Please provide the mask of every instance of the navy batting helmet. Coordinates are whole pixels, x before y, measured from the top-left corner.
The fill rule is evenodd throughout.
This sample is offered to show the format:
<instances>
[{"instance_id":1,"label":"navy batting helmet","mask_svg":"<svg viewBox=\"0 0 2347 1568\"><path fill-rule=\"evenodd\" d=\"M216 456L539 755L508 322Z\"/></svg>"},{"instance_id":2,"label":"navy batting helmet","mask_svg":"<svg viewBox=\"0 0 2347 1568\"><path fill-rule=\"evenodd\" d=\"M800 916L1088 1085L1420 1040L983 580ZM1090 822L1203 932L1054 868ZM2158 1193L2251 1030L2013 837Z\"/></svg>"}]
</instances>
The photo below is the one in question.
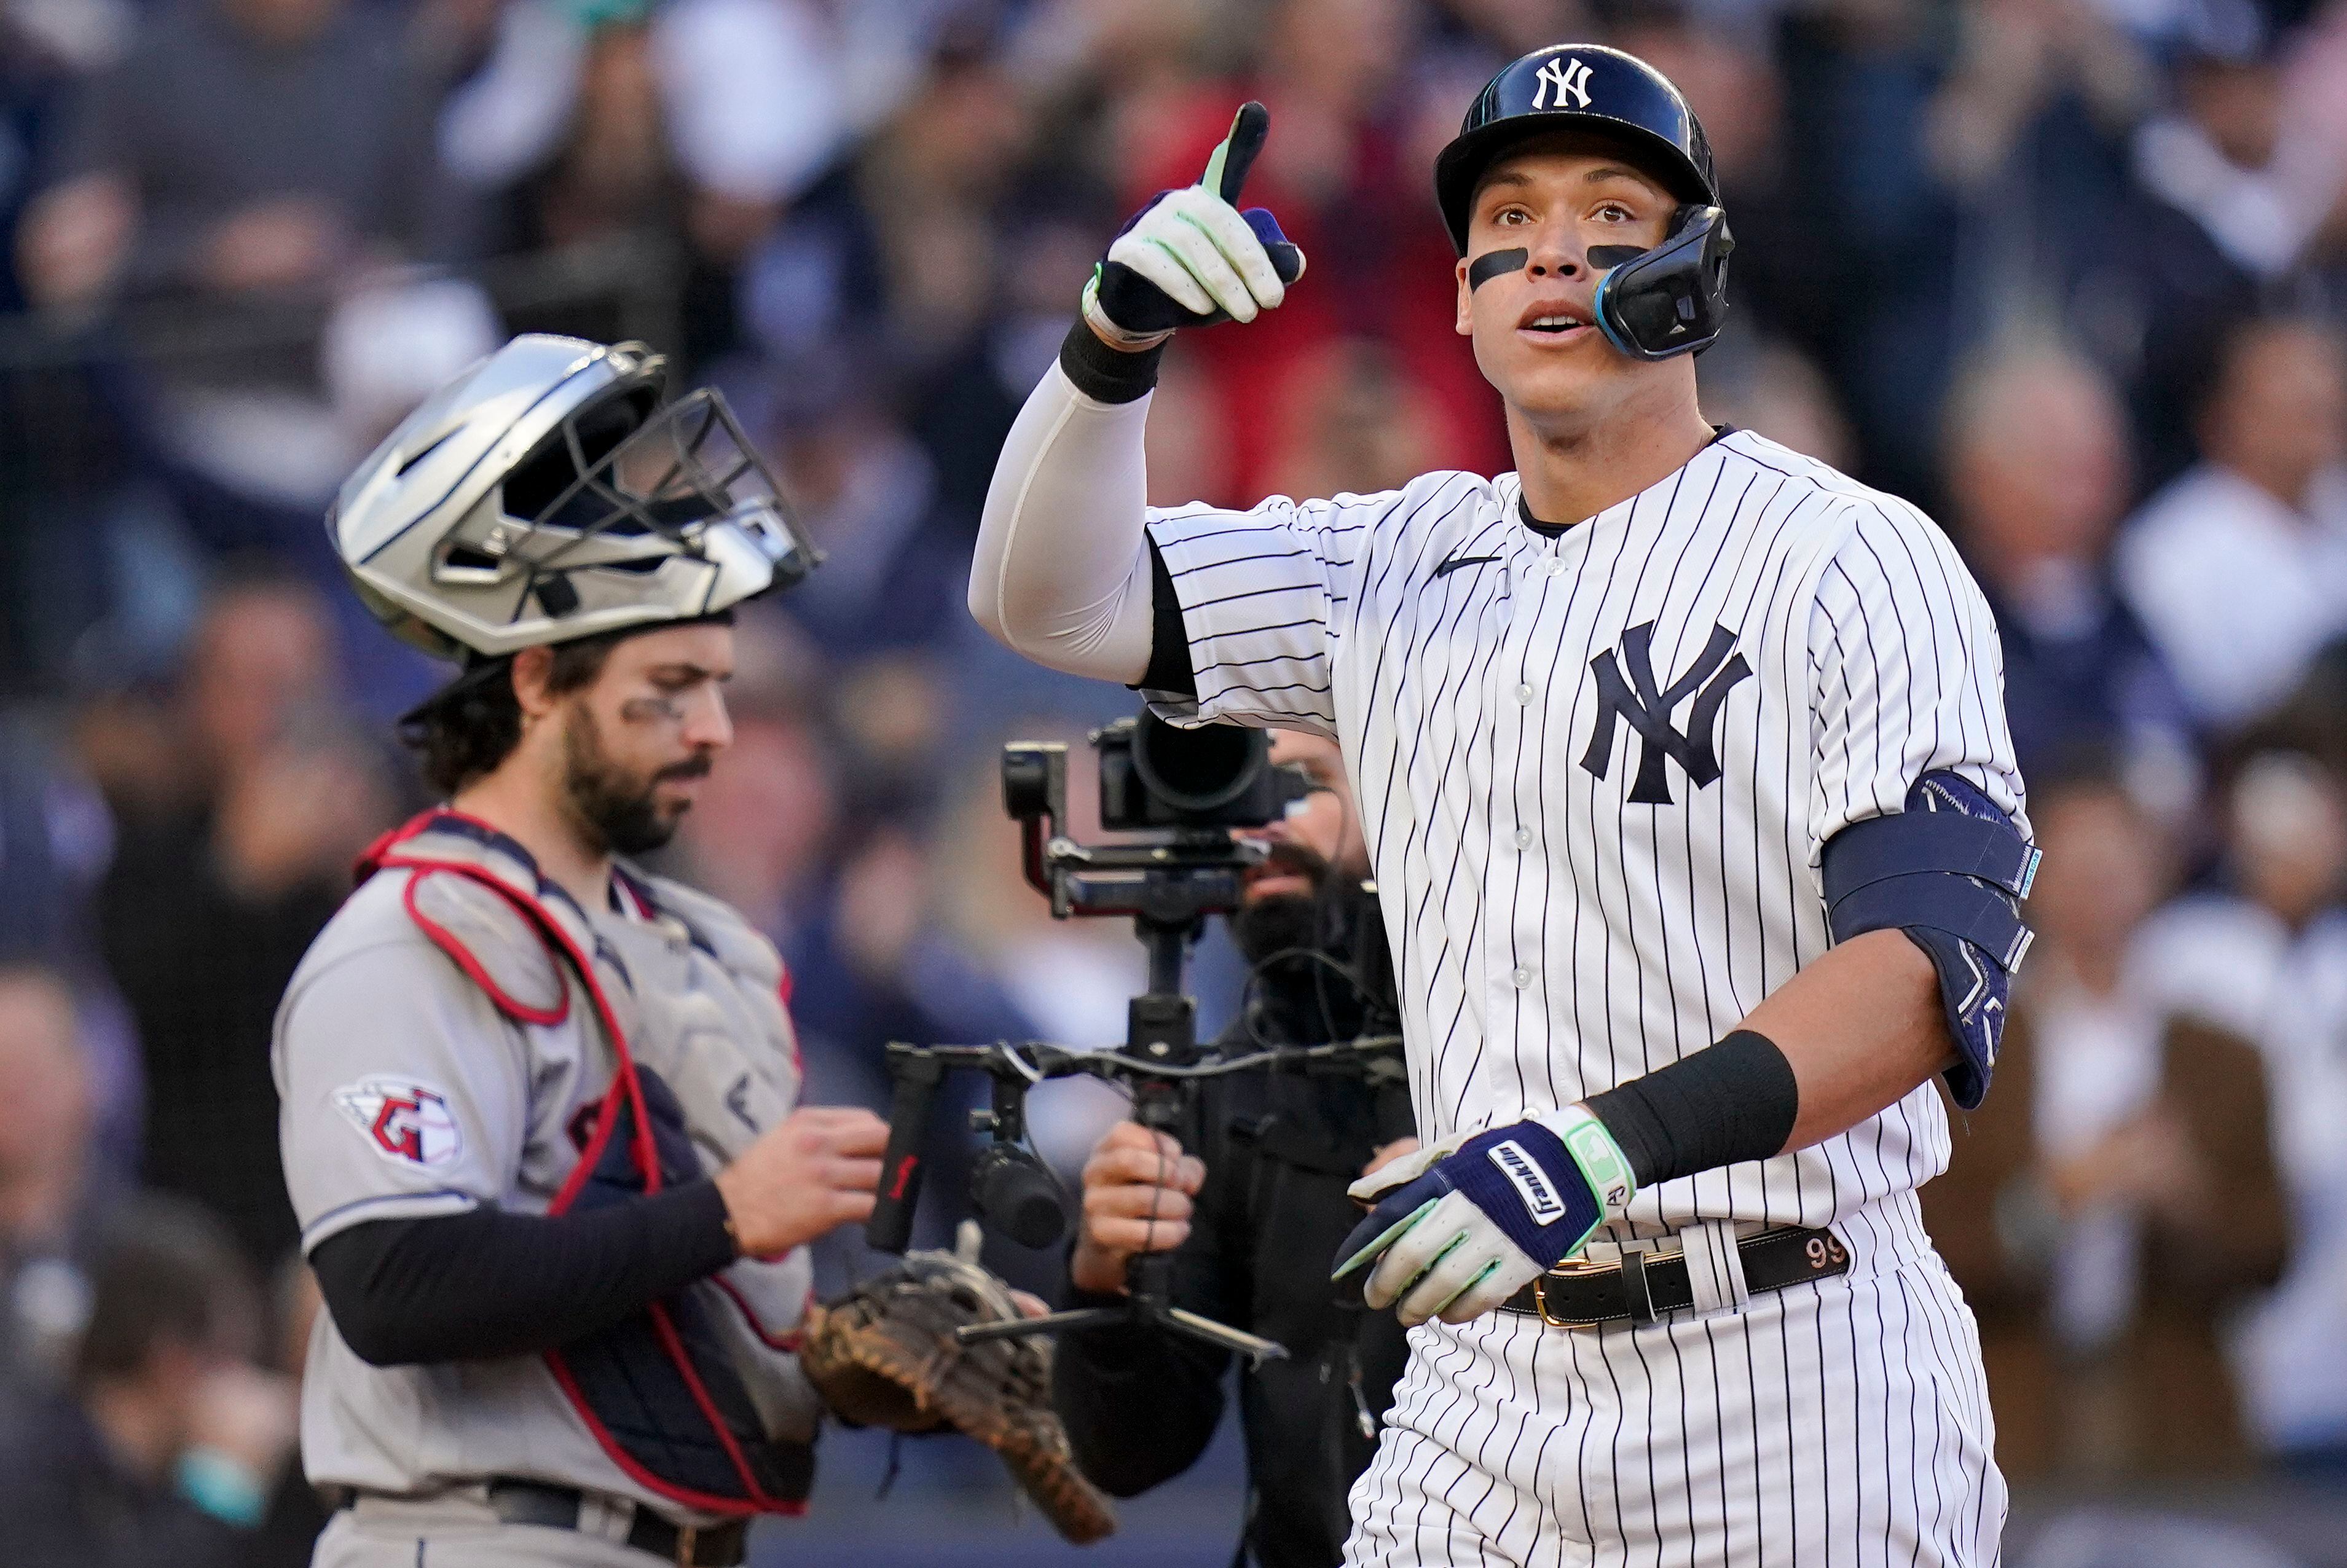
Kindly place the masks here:
<instances>
[{"instance_id":1,"label":"navy batting helmet","mask_svg":"<svg viewBox=\"0 0 2347 1568\"><path fill-rule=\"evenodd\" d=\"M1456 250L1465 256L1473 194L1489 167L1527 139L1567 129L1618 144L1624 155L1676 196L1681 203L1663 245L1613 268L1599 281L1597 323L1617 349L1638 359L1661 359L1706 347L1718 334L1726 309L1725 269L1733 243L1719 202L1708 138L1684 97L1667 78L1635 56L1597 45L1565 44L1537 50L1513 62L1494 77L1469 108L1458 136L1439 154L1435 168L1436 197Z\"/></svg>"}]
</instances>

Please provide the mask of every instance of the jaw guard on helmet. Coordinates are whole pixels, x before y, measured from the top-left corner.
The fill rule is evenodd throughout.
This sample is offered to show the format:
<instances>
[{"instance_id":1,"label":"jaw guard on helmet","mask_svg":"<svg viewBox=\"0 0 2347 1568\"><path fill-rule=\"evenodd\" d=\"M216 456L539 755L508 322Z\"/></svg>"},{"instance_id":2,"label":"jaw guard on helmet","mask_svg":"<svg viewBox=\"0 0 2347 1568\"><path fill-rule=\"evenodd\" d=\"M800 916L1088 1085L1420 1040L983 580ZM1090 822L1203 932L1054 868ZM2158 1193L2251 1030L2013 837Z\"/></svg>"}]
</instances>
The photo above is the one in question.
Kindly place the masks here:
<instances>
[{"instance_id":1,"label":"jaw guard on helmet","mask_svg":"<svg viewBox=\"0 0 2347 1568\"><path fill-rule=\"evenodd\" d=\"M362 600L396 634L439 657L490 661L528 647L716 614L762 592L799 581L820 559L795 526L781 490L718 393L706 390L664 403L665 363L639 344L607 345L528 333L463 373L418 407L346 483L327 519L329 534Z\"/></svg>"},{"instance_id":2,"label":"jaw guard on helmet","mask_svg":"<svg viewBox=\"0 0 2347 1568\"><path fill-rule=\"evenodd\" d=\"M1727 261L1735 245L1723 211L1717 206L1683 205L1676 210L1665 242L1609 270L1599 281L1594 298L1595 323L1615 349L1635 360L1657 361L1704 349L1719 336L1727 308L1725 283Z\"/></svg>"}]
</instances>

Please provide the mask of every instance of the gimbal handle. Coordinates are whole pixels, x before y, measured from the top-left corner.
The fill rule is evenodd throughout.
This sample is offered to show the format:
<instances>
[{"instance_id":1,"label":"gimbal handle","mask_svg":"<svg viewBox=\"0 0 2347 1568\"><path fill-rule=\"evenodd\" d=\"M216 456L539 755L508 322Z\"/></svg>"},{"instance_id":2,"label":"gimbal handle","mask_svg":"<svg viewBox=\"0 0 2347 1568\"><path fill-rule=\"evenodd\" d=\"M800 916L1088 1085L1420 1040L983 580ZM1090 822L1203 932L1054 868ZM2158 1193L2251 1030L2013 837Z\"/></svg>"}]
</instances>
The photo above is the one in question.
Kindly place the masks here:
<instances>
[{"instance_id":1,"label":"gimbal handle","mask_svg":"<svg viewBox=\"0 0 2347 1568\"><path fill-rule=\"evenodd\" d=\"M889 1133L874 1211L866 1224L866 1242L876 1250L902 1254L909 1244L922 1179L922 1146L927 1134L931 1103L947 1069L943 1061L931 1054L914 1054L891 1064L895 1079L889 1121Z\"/></svg>"}]
</instances>

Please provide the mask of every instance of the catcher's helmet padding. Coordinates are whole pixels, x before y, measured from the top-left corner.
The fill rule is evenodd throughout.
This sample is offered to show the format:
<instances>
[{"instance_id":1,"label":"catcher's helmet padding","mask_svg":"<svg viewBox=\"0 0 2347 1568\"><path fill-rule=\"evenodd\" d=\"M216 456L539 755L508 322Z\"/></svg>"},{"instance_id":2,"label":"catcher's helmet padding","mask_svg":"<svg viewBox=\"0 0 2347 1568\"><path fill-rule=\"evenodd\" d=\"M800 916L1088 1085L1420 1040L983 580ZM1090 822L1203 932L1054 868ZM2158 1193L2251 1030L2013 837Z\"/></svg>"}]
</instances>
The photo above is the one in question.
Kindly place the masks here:
<instances>
[{"instance_id":1,"label":"catcher's helmet padding","mask_svg":"<svg viewBox=\"0 0 2347 1568\"><path fill-rule=\"evenodd\" d=\"M1563 44L1534 51L1512 63L1492 78L1468 110L1459 134L1439 155L1434 168L1437 200L1458 254L1465 257L1473 194L1490 167L1526 140L1560 131L1578 131L1610 143L1682 202L1665 244L1610 272L1601 282L1598 323L1614 346L1635 359L1664 359L1706 347L1718 334L1726 313L1725 266L1733 243L1719 200L1708 138L1678 89L1648 64L1622 51L1597 45Z\"/></svg>"},{"instance_id":2,"label":"catcher's helmet padding","mask_svg":"<svg viewBox=\"0 0 2347 1568\"><path fill-rule=\"evenodd\" d=\"M533 519L549 517L549 509L574 491L579 480L597 467L646 421L660 399L657 388L639 385L617 387L574 415L568 430L553 430L515 466L503 484L503 506L508 516ZM576 452L569 437L576 436Z\"/></svg>"}]
</instances>

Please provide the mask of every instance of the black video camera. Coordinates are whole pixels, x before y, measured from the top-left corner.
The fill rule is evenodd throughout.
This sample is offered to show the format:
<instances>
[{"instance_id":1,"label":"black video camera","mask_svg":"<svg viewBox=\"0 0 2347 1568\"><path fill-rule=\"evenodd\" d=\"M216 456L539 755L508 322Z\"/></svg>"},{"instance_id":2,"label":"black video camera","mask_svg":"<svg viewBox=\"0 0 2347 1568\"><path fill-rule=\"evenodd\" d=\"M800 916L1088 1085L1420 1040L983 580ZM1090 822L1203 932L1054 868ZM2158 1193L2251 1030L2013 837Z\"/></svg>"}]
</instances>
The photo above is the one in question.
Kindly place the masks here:
<instances>
[{"instance_id":1,"label":"black video camera","mask_svg":"<svg viewBox=\"0 0 2347 1568\"><path fill-rule=\"evenodd\" d=\"M1001 774L1006 812L1022 825L1022 866L1030 883L1051 897L1054 917L1128 915L1188 933L1202 917L1238 907L1243 870L1263 859L1263 845L1233 839L1230 828L1268 825L1312 788L1298 769L1271 764L1265 733L1216 724L1197 730L1179 730L1145 711L1091 733L1097 752L1103 825L1112 831L1146 833L1146 841L1084 845L1067 836L1067 746L1055 743L1014 743L1004 747ZM1152 989L1174 991L1169 970L1154 967Z\"/></svg>"},{"instance_id":2,"label":"black video camera","mask_svg":"<svg viewBox=\"0 0 2347 1568\"><path fill-rule=\"evenodd\" d=\"M1094 733L1092 739L1099 755L1102 825L1112 831L1259 826L1279 818L1290 803L1302 798L1309 787L1294 771L1274 765L1268 758L1268 737L1263 731L1216 724L1192 730L1176 728L1146 711L1137 717L1120 720Z\"/></svg>"},{"instance_id":3,"label":"black video camera","mask_svg":"<svg viewBox=\"0 0 2347 1568\"><path fill-rule=\"evenodd\" d=\"M1147 835L1143 841L1085 845L1066 835L1068 747L1057 743L1015 743L1004 747L1001 767L1005 809L1022 827L1022 865L1030 883L1050 897L1055 917L1131 917L1150 954L1150 986L1130 1007L1124 1058L1143 1081L1138 1113L1173 1122L1174 1080L1150 1073L1191 1068L1199 1061L1193 1001L1182 993L1183 951L1207 915L1237 908L1245 871L1263 858L1263 845L1233 838L1230 829L1270 824L1312 788L1301 771L1272 764L1265 733L1220 725L1184 731L1144 711L1091 733L1098 759L1103 825ZM970 1173L974 1204L983 1216L1024 1245L1049 1245L1065 1227L1065 1206L1056 1181L1024 1144L1022 1055L1014 1051L992 1058L981 1051L972 1061L991 1061L998 1075L992 1110L977 1113L978 1130L992 1135ZM917 1170L917 1137L944 1060L936 1051L889 1046L898 1094L887 1163L892 1173ZM910 1206L901 1194L882 1203L872 1231L876 1245L893 1251L906 1244Z\"/></svg>"},{"instance_id":4,"label":"black video camera","mask_svg":"<svg viewBox=\"0 0 2347 1568\"><path fill-rule=\"evenodd\" d=\"M1399 1033L1307 1047L1268 1046L1225 1057L1197 1042L1194 1001L1183 992L1184 953L1208 915L1239 908L1246 869L1262 862L1264 845L1233 837L1231 828L1268 825L1311 791L1300 771L1270 764L1266 734L1220 725L1181 731L1146 712L1096 730L1103 826L1145 835L1142 840L1085 845L1067 835L1067 746L1025 742L1005 746L1001 767L1005 809L1020 825L1022 869L1029 882L1050 897L1054 917L1129 916L1148 954L1148 987L1128 1005L1126 1038L1117 1050L1087 1051L1044 1042L924 1046L893 1041L886 1049L895 1092L880 1194L866 1234L876 1249L901 1252L907 1244L921 1177L921 1143L933 1098L948 1070L979 1070L991 1081L991 1108L973 1116L973 1129L990 1136L971 1171L973 1206L993 1225L1028 1247L1048 1246L1066 1234L1070 1207L1057 1180L1025 1143L1025 1093L1044 1079L1086 1073L1124 1085L1141 1124L1169 1132L1186 1125L1202 1081L1240 1071L1277 1067L1346 1073L1399 1087ZM1136 1255L1128 1266L1130 1290L1124 1305L956 1330L961 1341L1120 1323L1181 1333L1259 1360L1286 1355L1282 1346L1170 1306L1172 1255Z\"/></svg>"},{"instance_id":5,"label":"black video camera","mask_svg":"<svg viewBox=\"0 0 2347 1568\"><path fill-rule=\"evenodd\" d=\"M1309 784L1296 771L1270 763L1268 736L1263 731L1215 724L1191 731L1178 728L1144 711L1092 732L1088 738L1097 752L1102 826L1112 831L1208 830L1262 825L1281 816L1288 804L1308 794ZM1015 820L1064 819L1064 746L1056 743L1014 743L1005 746L1001 767L1006 810Z\"/></svg>"}]
</instances>

